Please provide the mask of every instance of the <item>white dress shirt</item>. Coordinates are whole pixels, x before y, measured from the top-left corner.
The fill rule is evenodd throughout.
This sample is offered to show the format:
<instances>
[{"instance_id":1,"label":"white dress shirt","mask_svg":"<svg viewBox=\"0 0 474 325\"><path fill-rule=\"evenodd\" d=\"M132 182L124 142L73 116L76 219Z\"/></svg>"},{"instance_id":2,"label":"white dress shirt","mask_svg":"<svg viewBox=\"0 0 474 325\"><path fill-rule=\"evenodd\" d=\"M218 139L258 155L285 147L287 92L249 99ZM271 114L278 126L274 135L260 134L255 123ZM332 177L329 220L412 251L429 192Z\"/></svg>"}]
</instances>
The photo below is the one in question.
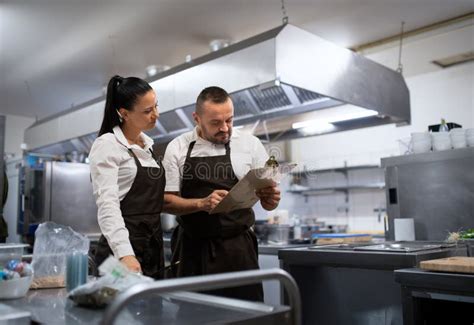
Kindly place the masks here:
<instances>
[{"instance_id":1,"label":"white dress shirt","mask_svg":"<svg viewBox=\"0 0 474 325\"><path fill-rule=\"evenodd\" d=\"M145 144L144 149L135 144L130 145L124 135L120 127L115 126L112 133L104 134L95 140L90 151L89 157L93 191L98 209L98 222L102 233L105 237L115 257L120 258L127 255L134 255L133 249L130 243L128 230L126 229L120 208L120 202L126 195L129 191L135 179L137 171L137 167L134 159L127 149L131 149L138 159L143 167L152 167L159 168L159 166L152 156L150 150L153 144L153 140L145 134L141 132L141 136Z\"/></svg>"},{"instance_id":2,"label":"white dress shirt","mask_svg":"<svg viewBox=\"0 0 474 325\"><path fill-rule=\"evenodd\" d=\"M163 161L162 161L166 176L166 183L165 192L179 192L181 187L181 182L183 174L183 169L189 145L192 141L196 141L191 153L191 157L203 157L225 155L225 145L216 145L198 136L197 131L197 127L193 130L183 134L171 141L167 146ZM264 167L265 163L268 158L268 155L261 141L255 136L233 129L232 135L230 141L231 162L236 177L240 180L250 169Z\"/></svg>"}]
</instances>

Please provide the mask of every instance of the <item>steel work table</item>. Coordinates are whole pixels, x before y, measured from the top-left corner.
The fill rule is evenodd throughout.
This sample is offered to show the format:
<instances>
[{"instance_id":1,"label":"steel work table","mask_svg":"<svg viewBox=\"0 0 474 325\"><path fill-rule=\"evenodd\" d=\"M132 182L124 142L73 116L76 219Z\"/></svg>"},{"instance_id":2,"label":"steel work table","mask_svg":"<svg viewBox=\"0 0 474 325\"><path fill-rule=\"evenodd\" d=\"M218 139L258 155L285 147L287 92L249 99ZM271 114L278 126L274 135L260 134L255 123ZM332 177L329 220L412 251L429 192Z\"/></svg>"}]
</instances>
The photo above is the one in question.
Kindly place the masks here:
<instances>
[{"instance_id":1,"label":"steel work table","mask_svg":"<svg viewBox=\"0 0 474 325\"><path fill-rule=\"evenodd\" d=\"M117 297L108 309L90 309L76 306L71 300L67 299L67 293L65 289L52 289L30 290L25 298L0 301L0 303L30 313L32 321L42 324L101 324L105 323L110 324L111 310L116 309L116 320L114 324L242 324L300 324L294 316L301 314L291 306L272 306L261 303L238 300L180 290L187 287L191 290L202 287L212 289L224 286L224 282L228 283L230 278L245 275L241 278L236 278L235 285L240 285L239 279L249 282L254 282L253 278L267 279L272 278L276 280L275 273L279 273L279 279L286 276L281 270L269 270L265 271L253 271L229 273L206 277L201 277L196 281L190 278L157 281L152 284L137 285ZM297 294L296 306L300 307L299 294ZM297 287L290 290L294 293L298 293ZM289 285L287 279L283 279L285 286ZM199 282L208 286L199 286ZM12 322L7 324L25 324ZM169 290L172 286L177 290Z\"/></svg>"},{"instance_id":2,"label":"steel work table","mask_svg":"<svg viewBox=\"0 0 474 325\"><path fill-rule=\"evenodd\" d=\"M474 308L474 274L469 274L438 272L427 271L417 268L395 270L395 280L401 284L401 288L403 315L403 321L405 325L418 324L435 324L439 323L440 319L447 319L448 310L453 324L474 324L474 316L472 312Z\"/></svg>"}]
</instances>

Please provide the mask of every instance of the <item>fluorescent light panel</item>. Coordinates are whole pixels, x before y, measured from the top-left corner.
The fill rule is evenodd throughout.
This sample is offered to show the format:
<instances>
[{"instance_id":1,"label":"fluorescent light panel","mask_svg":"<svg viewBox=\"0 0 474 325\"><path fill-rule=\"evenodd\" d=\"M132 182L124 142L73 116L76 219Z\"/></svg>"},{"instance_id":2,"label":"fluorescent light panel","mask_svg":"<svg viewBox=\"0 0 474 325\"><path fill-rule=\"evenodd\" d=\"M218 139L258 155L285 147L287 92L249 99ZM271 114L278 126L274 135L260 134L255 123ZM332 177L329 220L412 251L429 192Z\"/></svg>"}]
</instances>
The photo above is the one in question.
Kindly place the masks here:
<instances>
[{"instance_id":1,"label":"fluorescent light panel","mask_svg":"<svg viewBox=\"0 0 474 325\"><path fill-rule=\"evenodd\" d=\"M317 118L312 120L293 123L292 126L293 129L312 127L326 128L328 124L331 125L335 123L373 116L378 115L377 111L365 109L350 105L346 105L337 111L334 109L327 109L327 112L321 112L321 118Z\"/></svg>"}]
</instances>

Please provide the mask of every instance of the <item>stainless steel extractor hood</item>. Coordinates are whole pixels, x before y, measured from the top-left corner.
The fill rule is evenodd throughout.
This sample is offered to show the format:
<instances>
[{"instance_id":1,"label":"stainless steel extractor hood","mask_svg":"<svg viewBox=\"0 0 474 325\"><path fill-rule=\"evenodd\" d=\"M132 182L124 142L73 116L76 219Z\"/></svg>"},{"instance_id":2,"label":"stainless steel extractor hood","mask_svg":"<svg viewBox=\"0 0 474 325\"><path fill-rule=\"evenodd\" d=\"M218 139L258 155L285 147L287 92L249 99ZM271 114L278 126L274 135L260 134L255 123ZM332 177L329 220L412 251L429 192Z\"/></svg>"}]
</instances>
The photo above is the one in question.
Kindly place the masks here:
<instances>
[{"instance_id":1,"label":"stainless steel extractor hood","mask_svg":"<svg viewBox=\"0 0 474 325\"><path fill-rule=\"evenodd\" d=\"M148 80L157 92L161 114L156 128L149 133L158 142L166 142L193 127L192 114L196 97L203 88L213 85L222 87L232 94L235 110L235 125L248 125L260 121L276 121L317 111L326 112L320 116L327 116L328 108L343 107L346 113L352 110L374 112L364 117L331 121L332 128L314 133L325 133L389 123L410 123L410 109L409 92L402 75L349 50L337 46L295 26L287 24L167 70ZM98 132L105 100L101 97L55 118L38 122L25 132L25 139L30 149L45 150L52 144L67 143L72 139ZM74 125L81 126L81 130L64 128L66 120L75 120ZM307 134L291 128L286 133L293 138ZM81 123L80 118L86 119L88 123Z\"/></svg>"}]
</instances>

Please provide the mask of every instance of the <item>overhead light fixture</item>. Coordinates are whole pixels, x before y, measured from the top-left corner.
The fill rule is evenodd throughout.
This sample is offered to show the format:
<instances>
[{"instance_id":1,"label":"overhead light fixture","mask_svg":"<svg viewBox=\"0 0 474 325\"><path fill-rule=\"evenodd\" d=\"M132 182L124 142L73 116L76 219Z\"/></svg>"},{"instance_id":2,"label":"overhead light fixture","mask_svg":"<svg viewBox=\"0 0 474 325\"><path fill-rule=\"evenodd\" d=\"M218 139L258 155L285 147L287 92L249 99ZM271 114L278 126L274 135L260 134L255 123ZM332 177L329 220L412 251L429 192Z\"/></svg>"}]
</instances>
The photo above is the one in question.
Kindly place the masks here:
<instances>
[{"instance_id":1,"label":"overhead light fixture","mask_svg":"<svg viewBox=\"0 0 474 325\"><path fill-rule=\"evenodd\" d=\"M313 135L330 132L335 130L335 126L333 124L319 121L313 121L311 125L310 126L306 126L301 128L301 132L305 135Z\"/></svg>"},{"instance_id":2,"label":"overhead light fixture","mask_svg":"<svg viewBox=\"0 0 474 325\"><path fill-rule=\"evenodd\" d=\"M152 77L158 74L159 73L167 70L170 69L170 66L166 65L151 65L146 67L146 73L147 77Z\"/></svg>"},{"instance_id":3,"label":"overhead light fixture","mask_svg":"<svg viewBox=\"0 0 474 325\"><path fill-rule=\"evenodd\" d=\"M224 39L215 39L210 41L209 45L211 52L214 52L226 47L227 47L232 43L228 40Z\"/></svg>"},{"instance_id":4,"label":"overhead light fixture","mask_svg":"<svg viewBox=\"0 0 474 325\"><path fill-rule=\"evenodd\" d=\"M310 127L315 125L320 127L323 126L332 125L336 123L357 119L378 115L377 111L365 109L355 107L350 111L341 112L332 116L323 117L316 119L308 121L298 122L292 124L292 128L295 129Z\"/></svg>"}]
</instances>

